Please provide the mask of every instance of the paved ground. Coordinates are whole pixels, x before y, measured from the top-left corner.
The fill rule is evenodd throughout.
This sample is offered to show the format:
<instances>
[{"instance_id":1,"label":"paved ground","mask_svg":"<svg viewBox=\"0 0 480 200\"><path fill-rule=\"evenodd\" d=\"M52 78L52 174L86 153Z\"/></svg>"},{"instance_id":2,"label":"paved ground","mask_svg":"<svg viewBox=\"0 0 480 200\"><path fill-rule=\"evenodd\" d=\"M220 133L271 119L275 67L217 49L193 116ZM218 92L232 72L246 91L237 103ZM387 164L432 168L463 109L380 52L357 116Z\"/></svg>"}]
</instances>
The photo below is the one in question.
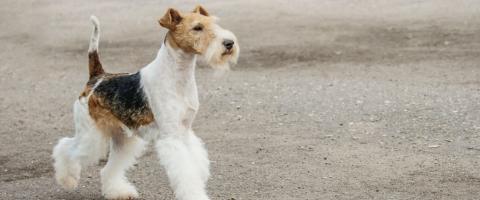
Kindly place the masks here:
<instances>
[{"instance_id":1,"label":"paved ground","mask_svg":"<svg viewBox=\"0 0 480 200\"><path fill-rule=\"evenodd\" d=\"M202 106L195 124L196 131L207 143L212 163L212 175L208 189L212 199L273 199L277 200L308 199L480 199L480 26L480 2L473 0L432 0L350 1L344 0L252 1L206 1L200 1L213 13L219 16L222 24L235 32L241 41L242 55L237 67L224 77L216 78L210 69L202 68L197 71ZM50 156L52 147L58 138L72 134L72 104L87 79L87 62L86 53L91 27L88 19L90 14L96 14L102 22L101 57L107 70L114 72L132 72L151 61L160 45L164 32L155 22L170 4L185 10L193 9L194 1L124 1L120 2L4 0L0 2L0 92L0 182L0 199L101 199L98 172L101 166L92 166L83 172L79 190L72 192L63 191L54 182ZM130 175L144 199L172 199L172 192L153 151L148 151Z\"/></svg>"}]
</instances>

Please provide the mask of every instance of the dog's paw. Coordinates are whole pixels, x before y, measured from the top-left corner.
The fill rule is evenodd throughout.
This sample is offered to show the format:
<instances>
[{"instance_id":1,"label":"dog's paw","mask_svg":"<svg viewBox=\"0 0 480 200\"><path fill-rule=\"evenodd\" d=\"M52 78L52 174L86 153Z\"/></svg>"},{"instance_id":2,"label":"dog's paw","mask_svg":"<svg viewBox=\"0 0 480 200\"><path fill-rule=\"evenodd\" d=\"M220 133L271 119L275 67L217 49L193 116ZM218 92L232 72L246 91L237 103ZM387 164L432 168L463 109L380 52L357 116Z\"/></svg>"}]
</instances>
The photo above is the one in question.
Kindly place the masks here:
<instances>
[{"instance_id":1,"label":"dog's paw","mask_svg":"<svg viewBox=\"0 0 480 200\"><path fill-rule=\"evenodd\" d=\"M74 176L67 175L65 176L57 176L56 179L59 185L60 184L64 189L69 190L73 190L77 188L78 184L78 178L72 177Z\"/></svg>"},{"instance_id":2,"label":"dog's paw","mask_svg":"<svg viewBox=\"0 0 480 200\"><path fill-rule=\"evenodd\" d=\"M121 183L118 183L108 186L103 189L103 193L106 199L125 200L135 199L139 197L139 195L134 186L129 183L125 182Z\"/></svg>"}]
</instances>

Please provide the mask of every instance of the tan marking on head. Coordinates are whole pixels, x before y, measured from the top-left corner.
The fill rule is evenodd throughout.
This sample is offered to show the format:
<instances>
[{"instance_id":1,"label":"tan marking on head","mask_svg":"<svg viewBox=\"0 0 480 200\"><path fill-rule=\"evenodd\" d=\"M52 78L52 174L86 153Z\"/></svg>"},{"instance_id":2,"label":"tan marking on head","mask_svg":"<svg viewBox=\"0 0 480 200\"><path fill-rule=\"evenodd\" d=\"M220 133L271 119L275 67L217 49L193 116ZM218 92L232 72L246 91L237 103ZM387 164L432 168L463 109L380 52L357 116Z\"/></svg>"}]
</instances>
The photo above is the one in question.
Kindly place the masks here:
<instances>
[{"instance_id":1,"label":"tan marking on head","mask_svg":"<svg viewBox=\"0 0 480 200\"><path fill-rule=\"evenodd\" d=\"M172 8L169 8L163 17L159 20L159 24L164 27L170 30L175 30L177 25L179 24L182 19L179 12L176 10Z\"/></svg>"},{"instance_id":2,"label":"tan marking on head","mask_svg":"<svg viewBox=\"0 0 480 200\"><path fill-rule=\"evenodd\" d=\"M159 21L160 25L168 29L167 38L167 42L174 48L182 49L184 52L198 54L202 54L207 50L208 46L215 36L213 28L214 18L209 16L208 12L202 6L197 6L191 13L181 13L172 8L168 9L166 13Z\"/></svg>"},{"instance_id":3,"label":"tan marking on head","mask_svg":"<svg viewBox=\"0 0 480 200\"><path fill-rule=\"evenodd\" d=\"M198 13L205 16L210 16L208 12L200 5L197 5L192 12L194 13Z\"/></svg>"}]
</instances>

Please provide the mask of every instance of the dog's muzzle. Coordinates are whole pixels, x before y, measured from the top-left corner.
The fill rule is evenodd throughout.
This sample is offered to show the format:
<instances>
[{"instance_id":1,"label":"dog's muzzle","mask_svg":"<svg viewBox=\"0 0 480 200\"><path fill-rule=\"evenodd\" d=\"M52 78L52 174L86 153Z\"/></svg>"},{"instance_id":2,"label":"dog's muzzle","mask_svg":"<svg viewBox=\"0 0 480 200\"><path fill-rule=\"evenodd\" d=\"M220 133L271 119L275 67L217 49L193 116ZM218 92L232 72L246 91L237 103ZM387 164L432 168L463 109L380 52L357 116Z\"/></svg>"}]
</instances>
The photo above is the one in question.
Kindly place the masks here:
<instances>
[{"instance_id":1,"label":"dog's muzzle","mask_svg":"<svg viewBox=\"0 0 480 200\"><path fill-rule=\"evenodd\" d=\"M229 39L225 39L223 42L223 44L226 50L225 51L223 54L224 55L229 55L233 53L234 41Z\"/></svg>"}]
</instances>

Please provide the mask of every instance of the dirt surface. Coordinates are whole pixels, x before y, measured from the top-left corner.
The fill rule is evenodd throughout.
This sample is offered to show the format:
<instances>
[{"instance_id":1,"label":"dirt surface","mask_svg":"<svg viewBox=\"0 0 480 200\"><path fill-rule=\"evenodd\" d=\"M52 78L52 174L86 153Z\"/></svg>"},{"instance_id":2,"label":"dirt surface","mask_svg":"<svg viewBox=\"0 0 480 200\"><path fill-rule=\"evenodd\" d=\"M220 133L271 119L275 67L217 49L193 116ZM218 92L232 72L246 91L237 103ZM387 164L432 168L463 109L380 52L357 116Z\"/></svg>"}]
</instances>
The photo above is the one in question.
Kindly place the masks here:
<instances>
[{"instance_id":1,"label":"dirt surface","mask_svg":"<svg viewBox=\"0 0 480 200\"><path fill-rule=\"evenodd\" d=\"M201 108L194 125L197 133L206 142L212 162L212 176L207 187L211 198L224 200L257 199L287 200L342 199L480 199L480 2L473 0L417 0L361 1L339 0L256 1L250 0L200 1L212 13L221 18L221 24L236 33L241 43L242 53L238 65L224 77L215 77L211 69L201 68L197 71ZM83 171L80 187L74 192L63 191L53 180L51 149L59 138L73 134L72 105L87 79L87 49L91 28L88 18L93 13L100 18L102 26L100 55L106 69L111 72L134 72L152 60L162 42L164 31L156 21L170 5L189 11L195 5L194 1L63 1L1 0L0 5L0 92L0 199L101 199L99 176L100 165L90 167ZM149 149L129 175L144 199L174 199L164 172L160 166L153 151Z\"/></svg>"}]
</instances>

